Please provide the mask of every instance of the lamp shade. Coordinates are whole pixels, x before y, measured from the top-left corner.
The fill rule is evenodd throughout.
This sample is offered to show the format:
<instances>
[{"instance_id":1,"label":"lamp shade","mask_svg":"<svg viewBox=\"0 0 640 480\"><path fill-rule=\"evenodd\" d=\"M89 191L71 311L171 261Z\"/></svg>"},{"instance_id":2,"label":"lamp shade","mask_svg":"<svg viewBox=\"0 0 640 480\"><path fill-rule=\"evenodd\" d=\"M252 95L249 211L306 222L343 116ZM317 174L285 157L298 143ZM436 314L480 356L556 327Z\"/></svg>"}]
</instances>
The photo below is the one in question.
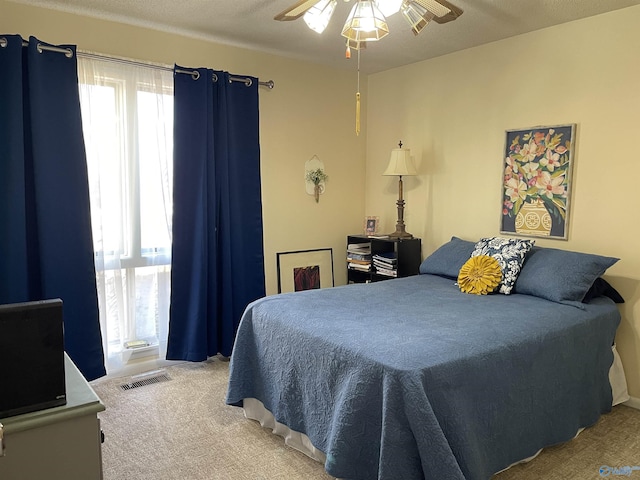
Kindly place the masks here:
<instances>
[{"instance_id":1,"label":"lamp shade","mask_svg":"<svg viewBox=\"0 0 640 480\"><path fill-rule=\"evenodd\" d=\"M405 18L411 27L413 34L418 35L435 16L431 11L427 10L424 6L417 2L413 1L409 1L404 3L402 7L402 13Z\"/></svg>"},{"instance_id":2,"label":"lamp shade","mask_svg":"<svg viewBox=\"0 0 640 480\"><path fill-rule=\"evenodd\" d=\"M388 176L410 176L417 175L417 171L411 159L410 149L397 148L392 150L390 160L388 166L383 175Z\"/></svg>"},{"instance_id":3,"label":"lamp shade","mask_svg":"<svg viewBox=\"0 0 640 480\"><path fill-rule=\"evenodd\" d=\"M352 9L346 21L342 31L342 36L350 40L357 42L376 41L386 36L389 32L385 17L376 6L374 2L369 0L358 0Z\"/></svg>"},{"instance_id":4,"label":"lamp shade","mask_svg":"<svg viewBox=\"0 0 640 480\"><path fill-rule=\"evenodd\" d=\"M314 30L318 33L322 33L326 28L334 12L338 0L321 0L304 13L304 20L310 29Z\"/></svg>"}]
</instances>

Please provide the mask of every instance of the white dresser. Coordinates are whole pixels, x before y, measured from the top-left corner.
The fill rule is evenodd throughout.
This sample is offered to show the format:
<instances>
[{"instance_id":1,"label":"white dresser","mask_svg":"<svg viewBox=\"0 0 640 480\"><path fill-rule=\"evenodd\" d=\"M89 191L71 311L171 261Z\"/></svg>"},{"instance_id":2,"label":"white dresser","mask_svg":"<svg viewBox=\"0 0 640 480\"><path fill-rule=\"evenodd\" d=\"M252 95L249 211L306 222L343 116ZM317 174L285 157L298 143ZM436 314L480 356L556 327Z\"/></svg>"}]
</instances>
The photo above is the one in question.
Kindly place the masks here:
<instances>
[{"instance_id":1,"label":"white dresser","mask_svg":"<svg viewBox=\"0 0 640 480\"><path fill-rule=\"evenodd\" d=\"M96 414L106 409L101 401L73 363L65 353L65 365L67 405L10 417L0 420L4 427L3 455L0 453L0 480L102 480L101 434L100 422Z\"/></svg>"}]
</instances>

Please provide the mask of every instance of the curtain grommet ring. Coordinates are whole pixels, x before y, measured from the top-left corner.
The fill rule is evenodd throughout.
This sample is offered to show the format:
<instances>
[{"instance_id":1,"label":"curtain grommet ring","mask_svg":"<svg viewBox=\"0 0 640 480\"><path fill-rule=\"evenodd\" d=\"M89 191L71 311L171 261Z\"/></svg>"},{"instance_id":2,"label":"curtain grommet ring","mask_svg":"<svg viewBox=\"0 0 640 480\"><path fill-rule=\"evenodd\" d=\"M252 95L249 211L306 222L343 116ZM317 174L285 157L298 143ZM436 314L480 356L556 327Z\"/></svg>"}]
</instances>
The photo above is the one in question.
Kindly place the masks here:
<instances>
[{"instance_id":1,"label":"curtain grommet ring","mask_svg":"<svg viewBox=\"0 0 640 480\"><path fill-rule=\"evenodd\" d=\"M196 70L187 70L175 69L174 71L174 75L178 73L185 74L189 74L192 78L192 79L197 81L200 77L200 73Z\"/></svg>"}]
</instances>

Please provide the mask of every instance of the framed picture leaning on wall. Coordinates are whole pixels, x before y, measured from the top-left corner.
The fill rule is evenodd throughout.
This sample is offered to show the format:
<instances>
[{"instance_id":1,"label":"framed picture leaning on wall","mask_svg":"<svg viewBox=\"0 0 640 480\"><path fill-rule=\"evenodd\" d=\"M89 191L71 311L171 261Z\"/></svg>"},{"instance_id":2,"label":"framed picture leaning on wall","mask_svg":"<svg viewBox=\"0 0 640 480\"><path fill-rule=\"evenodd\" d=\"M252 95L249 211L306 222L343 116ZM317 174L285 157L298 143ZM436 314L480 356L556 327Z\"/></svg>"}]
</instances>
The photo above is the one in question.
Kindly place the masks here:
<instances>
[{"instance_id":1,"label":"framed picture leaning on wall","mask_svg":"<svg viewBox=\"0 0 640 480\"><path fill-rule=\"evenodd\" d=\"M570 207L570 193L576 124L553 126L543 126L506 131L505 148L503 154L503 169L501 225L500 233L560 239L568 239L568 223Z\"/></svg>"},{"instance_id":2,"label":"framed picture leaning on wall","mask_svg":"<svg viewBox=\"0 0 640 480\"><path fill-rule=\"evenodd\" d=\"M333 262L332 248L323 248L323 249L283 252L277 253L278 293L294 292L312 289L334 287Z\"/></svg>"}]
</instances>

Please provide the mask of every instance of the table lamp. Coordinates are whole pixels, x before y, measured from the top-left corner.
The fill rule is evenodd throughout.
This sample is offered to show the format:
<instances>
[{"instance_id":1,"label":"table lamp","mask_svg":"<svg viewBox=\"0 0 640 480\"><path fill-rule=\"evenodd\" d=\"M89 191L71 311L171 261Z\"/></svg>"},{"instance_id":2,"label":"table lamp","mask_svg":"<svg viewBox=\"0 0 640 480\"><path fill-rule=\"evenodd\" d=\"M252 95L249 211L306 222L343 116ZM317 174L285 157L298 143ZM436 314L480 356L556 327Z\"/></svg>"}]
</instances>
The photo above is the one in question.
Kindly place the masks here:
<instances>
[{"instance_id":1,"label":"table lamp","mask_svg":"<svg viewBox=\"0 0 640 480\"><path fill-rule=\"evenodd\" d=\"M388 238L395 239L408 239L413 238L413 235L405 231L405 225L403 219L404 211L403 188L402 177L410 175L418 175L410 156L410 149L402 149L402 143L400 140L399 148L393 149L391 153L391 157L388 166L383 175L388 176L399 176L399 194L397 204L398 217L396 227L396 231L390 234Z\"/></svg>"}]
</instances>

